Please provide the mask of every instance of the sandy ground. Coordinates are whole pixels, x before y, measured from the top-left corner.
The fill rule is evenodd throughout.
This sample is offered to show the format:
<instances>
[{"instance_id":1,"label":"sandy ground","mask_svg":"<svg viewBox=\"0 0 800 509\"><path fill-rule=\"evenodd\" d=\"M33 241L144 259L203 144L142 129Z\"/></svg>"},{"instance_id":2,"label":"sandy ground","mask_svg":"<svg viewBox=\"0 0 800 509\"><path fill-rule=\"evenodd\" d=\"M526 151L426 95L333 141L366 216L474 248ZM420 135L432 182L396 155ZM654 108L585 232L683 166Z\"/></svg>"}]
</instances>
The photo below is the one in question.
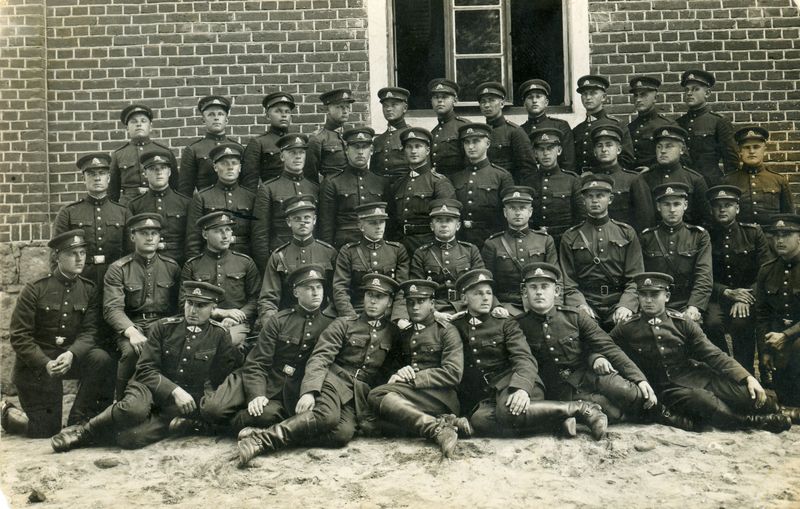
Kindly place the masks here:
<instances>
[{"instance_id":1,"label":"sandy ground","mask_svg":"<svg viewBox=\"0 0 800 509\"><path fill-rule=\"evenodd\" d=\"M5 436L0 439L0 485L11 507L113 508L174 506L182 508L297 507L312 508L483 507L714 507L800 507L800 426L778 435L760 431L691 433L658 425L612 425L606 438L597 442L584 433L573 439L539 436L523 439L472 439L459 441L456 459L441 462L436 447L420 439L357 439L344 449L295 449L257 458L244 470L235 465L235 439L227 437L175 437L134 452L108 447L80 449L64 454L53 454L48 441ZM44 503L30 504L27 498L34 488L46 496Z\"/></svg>"}]
</instances>

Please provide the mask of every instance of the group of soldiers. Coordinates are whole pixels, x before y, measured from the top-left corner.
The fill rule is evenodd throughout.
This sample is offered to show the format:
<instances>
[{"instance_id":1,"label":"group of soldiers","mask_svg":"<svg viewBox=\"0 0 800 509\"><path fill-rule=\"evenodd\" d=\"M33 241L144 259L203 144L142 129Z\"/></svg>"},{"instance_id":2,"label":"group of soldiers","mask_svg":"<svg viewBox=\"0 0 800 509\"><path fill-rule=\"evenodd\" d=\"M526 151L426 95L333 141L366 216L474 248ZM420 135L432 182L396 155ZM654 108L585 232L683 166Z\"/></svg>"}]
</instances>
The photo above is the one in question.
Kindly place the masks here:
<instances>
[{"instance_id":1,"label":"group of soldiers","mask_svg":"<svg viewBox=\"0 0 800 509\"><path fill-rule=\"evenodd\" d=\"M786 178L764 166L769 132L758 125L736 129L707 105L715 77L702 69L681 76L689 112L674 122L657 112L659 79L639 75L629 82L638 117L626 127L603 111L609 80L592 74L577 81L588 118L575 127L547 116L550 86L540 79L527 80L519 89L530 119L519 127L503 117L506 91L500 82L481 83L476 92L485 123L471 123L455 114L460 87L450 79L433 79L428 90L439 124L431 131L406 125L409 91L391 86L377 92L389 128L377 136L368 126L344 129L355 98L348 88L322 93L326 123L310 136L289 132L295 101L291 94L276 91L262 100L270 127L244 147L225 134L232 102L221 96L202 97L197 106L207 134L183 149L180 165L167 147L149 138L154 112L143 104L128 105L119 116L130 140L110 156L93 152L78 159L87 195L59 211L54 224L52 273L24 287L11 320L11 343L17 355L13 375L22 409L4 401L1 421L6 432L49 438L55 452L112 440L126 448L141 447L174 433L236 433L241 466L257 455L295 445L343 446L356 435L413 435L432 439L449 458L460 436L514 436L555 430L573 437L581 423L599 440L611 421L656 422L695 431L705 428L785 430L800 418L800 215L795 214ZM62 430L63 379L79 379L78 395Z\"/></svg>"}]
</instances>

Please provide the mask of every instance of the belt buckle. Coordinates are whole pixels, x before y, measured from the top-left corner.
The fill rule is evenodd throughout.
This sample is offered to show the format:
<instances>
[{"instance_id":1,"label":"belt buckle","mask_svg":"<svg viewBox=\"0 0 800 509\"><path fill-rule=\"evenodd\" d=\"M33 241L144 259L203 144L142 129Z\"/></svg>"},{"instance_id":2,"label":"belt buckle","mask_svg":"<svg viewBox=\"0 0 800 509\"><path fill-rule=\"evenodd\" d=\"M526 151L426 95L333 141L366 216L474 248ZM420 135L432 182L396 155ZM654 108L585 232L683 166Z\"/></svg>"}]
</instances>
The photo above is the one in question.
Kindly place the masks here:
<instances>
[{"instance_id":1,"label":"belt buckle","mask_svg":"<svg viewBox=\"0 0 800 509\"><path fill-rule=\"evenodd\" d=\"M572 373L573 372L569 369L567 368L559 371L560 376L565 379L569 377Z\"/></svg>"},{"instance_id":2,"label":"belt buckle","mask_svg":"<svg viewBox=\"0 0 800 509\"><path fill-rule=\"evenodd\" d=\"M470 220L465 220L463 223L464 227L468 229L472 228L473 226L473 222Z\"/></svg>"},{"instance_id":3,"label":"belt buckle","mask_svg":"<svg viewBox=\"0 0 800 509\"><path fill-rule=\"evenodd\" d=\"M295 368L287 364L283 366L283 373L291 377L296 372Z\"/></svg>"},{"instance_id":4,"label":"belt buckle","mask_svg":"<svg viewBox=\"0 0 800 509\"><path fill-rule=\"evenodd\" d=\"M595 256L592 261L595 265L598 265L602 263L602 262L599 257Z\"/></svg>"},{"instance_id":5,"label":"belt buckle","mask_svg":"<svg viewBox=\"0 0 800 509\"><path fill-rule=\"evenodd\" d=\"M447 299L450 301L454 301L458 300L457 290L453 289L448 289L447 292Z\"/></svg>"},{"instance_id":6,"label":"belt buckle","mask_svg":"<svg viewBox=\"0 0 800 509\"><path fill-rule=\"evenodd\" d=\"M607 285L601 285L600 288L600 294L603 296L608 296L609 294L609 286Z\"/></svg>"},{"instance_id":7,"label":"belt buckle","mask_svg":"<svg viewBox=\"0 0 800 509\"><path fill-rule=\"evenodd\" d=\"M148 190L148 188L146 187L138 187L138 193L141 194L145 194Z\"/></svg>"},{"instance_id":8,"label":"belt buckle","mask_svg":"<svg viewBox=\"0 0 800 509\"><path fill-rule=\"evenodd\" d=\"M101 264L105 263L105 255L95 255L92 257L94 265L95 264Z\"/></svg>"},{"instance_id":9,"label":"belt buckle","mask_svg":"<svg viewBox=\"0 0 800 509\"><path fill-rule=\"evenodd\" d=\"M60 346L63 345L66 340L66 337L62 336L57 336L56 335L55 340L56 345Z\"/></svg>"}]
</instances>

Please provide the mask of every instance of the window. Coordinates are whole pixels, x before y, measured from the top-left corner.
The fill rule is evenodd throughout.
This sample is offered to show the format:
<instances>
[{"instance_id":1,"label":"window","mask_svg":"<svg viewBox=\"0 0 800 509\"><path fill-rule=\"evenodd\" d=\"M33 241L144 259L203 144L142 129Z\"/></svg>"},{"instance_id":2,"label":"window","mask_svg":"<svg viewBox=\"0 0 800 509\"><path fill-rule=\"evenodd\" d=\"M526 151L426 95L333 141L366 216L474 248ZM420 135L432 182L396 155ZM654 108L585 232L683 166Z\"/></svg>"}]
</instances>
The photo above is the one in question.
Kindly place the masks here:
<instances>
[{"instance_id":1,"label":"window","mask_svg":"<svg viewBox=\"0 0 800 509\"><path fill-rule=\"evenodd\" d=\"M507 89L507 102L519 106L523 101L515 96L520 83L532 78L545 79L552 86L551 105L567 104L568 98L565 90L566 34L564 28L563 0L393 0L390 28L393 32L393 59L394 83L411 91L410 109L428 109L427 84L431 79L445 76L458 82L461 87L460 104L476 105L475 89L482 81L500 81Z\"/></svg>"}]
</instances>

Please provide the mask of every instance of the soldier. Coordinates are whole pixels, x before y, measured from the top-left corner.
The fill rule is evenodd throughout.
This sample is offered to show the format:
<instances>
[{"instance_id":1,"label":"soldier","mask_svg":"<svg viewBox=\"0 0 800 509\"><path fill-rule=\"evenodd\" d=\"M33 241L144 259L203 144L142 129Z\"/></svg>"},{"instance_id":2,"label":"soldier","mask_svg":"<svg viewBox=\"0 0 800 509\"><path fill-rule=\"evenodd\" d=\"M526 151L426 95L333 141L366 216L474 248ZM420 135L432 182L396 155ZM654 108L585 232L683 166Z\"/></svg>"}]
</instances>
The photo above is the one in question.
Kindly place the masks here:
<instances>
[{"instance_id":1,"label":"soldier","mask_svg":"<svg viewBox=\"0 0 800 509\"><path fill-rule=\"evenodd\" d=\"M713 287L711 299L707 309L706 330L710 340L723 351L728 351L724 334L729 333L732 339L733 357L752 374L754 370L755 342L755 325L751 315L755 315L755 295L755 277L760 267L771 257L765 235L758 224L742 223L737 220L741 191L735 186L720 185L709 189L707 195L711 206L714 225L710 231L713 278Z\"/></svg>"},{"instance_id":2,"label":"soldier","mask_svg":"<svg viewBox=\"0 0 800 509\"><path fill-rule=\"evenodd\" d=\"M196 227L201 230L206 246L204 253L188 260L181 270L181 281L201 281L214 284L225 289L225 295L217 304L211 318L219 322L229 332L233 346L242 348L256 317L257 301L261 286L260 274L252 258L244 254L229 251L233 239L232 228L237 223L230 214L222 211L216 211L203 216L197 220ZM179 303L183 303L186 297L182 292L179 296Z\"/></svg>"},{"instance_id":3,"label":"soldier","mask_svg":"<svg viewBox=\"0 0 800 509\"><path fill-rule=\"evenodd\" d=\"M397 281L381 274L368 274L362 279L362 290L365 294L364 312L360 317L350 316L338 318L322 332L307 363L300 390L301 396L295 408L295 415L266 429L246 428L239 433L239 466L245 466L254 456L305 443L330 447L342 447L352 440L357 427L365 426L373 416L367 405L367 394L371 388L386 380L383 366L388 356L397 349L398 330L388 319L394 296L398 289Z\"/></svg>"},{"instance_id":4,"label":"soldier","mask_svg":"<svg viewBox=\"0 0 800 509\"><path fill-rule=\"evenodd\" d=\"M59 211L54 222L54 234L58 235L74 229L83 229L86 246L86 265L81 276L94 282L99 292L98 299L102 300L104 276L109 265L127 252L127 243L124 230L130 214L126 208L110 200L108 194L110 174L109 167L111 160L105 153L91 153L80 158L76 164L83 175L88 194L83 198L66 206Z\"/></svg>"},{"instance_id":5,"label":"soldier","mask_svg":"<svg viewBox=\"0 0 800 509\"><path fill-rule=\"evenodd\" d=\"M455 191L449 179L432 170L427 158L430 152L431 134L423 128L411 127L402 132L400 136L407 163L407 173L390 183L389 200L392 231L389 237L402 242L409 253L413 253L421 246L433 240L428 213L432 200L454 198Z\"/></svg>"},{"instance_id":6,"label":"soldier","mask_svg":"<svg viewBox=\"0 0 800 509\"><path fill-rule=\"evenodd\" d=\"M558 166L565 170L574 172L575 166L575 145L571 126L564 120L550 117L545 114L550 101L551 87L545 80L533 79L525 82L519 87L519 94L528 113L528 120L520 126L528 135L532 143L537 129L548 128L554 128L560 130L562 143L562 151L558 158Z\"/></svg>"},{"instance_id":7,"label":"soldier","mask_svg":"<svg viewBox=\"0 0 800 509\"><path fill-rule=\"evenodd\" d=\"M510 172L517 184L536 171L536 164L530 140L523 129L505 118L502 111L505 104L506 91L502 84L495 82L484 82L477 87L476 94L481 112L484 116L487 124L491 127L490 144L487 155L491 163Z\"/></svg>"},{"instance_id":8,"label":"soldier","mask_svg":"<svg viewBox=\"0 0 800 509\"><path fill-rule=\"evenodd\" d=\"M715 77L710 73L703 70L686 70L681 77L681 84L685 92L684 101L689 109L687 113L677 119L677 124L688 132L687 141L688 153L692 162L690 166L704 177L709 187L719 184L725 174L735 171L738 167L738 156L733 137L733 129L730 121L711 110L707 102L710 95L710 90L715 83ZM720 170L720 161L723 166Z\"/></svg>"},{"instance_id":9,"label":"soldier","mask_svg":"<svg viewBox=\"0 0 800 509\"><path fill-rule=\"evenodd\" d=\"M619 165L618 158L622 150L622 129L617 126L598 126L592 130L591 135L594 146L594 154L597 164L591 169L591 173L597 175L601 174L610 176L613 181L612 201L609 206L609 216L614 219L630 225L634 224L638 210L630 190L633 182L637 177L637 173L623 168Z\"/></svg>"},{"instance_id":10,"label":"soldier","mask_svg":"<svg viewBox=\"0 0 800 509\"><path fill-rule=\"evenodd\" d=\"M579 190L579 179L576 173L559 168L558 158L562 152L562 143L560 130L553 128L539 128L533 135L534 152L539 165L538 171L523 182L524 186L530 187L534 190L533 199L533 210L537 211L532 220L532 227L543 229L553 237L557 247L563 232L579 222L584 215Z\"/></svg>"},{"instance_id":11,"label":"soldier","mask_svg":"<svg viewBox=\"0 0 800 509\"><path fill-rule=\"evenodd\" d=\"M206 131L204 136L184 148L182 155L179 176L178 191L188 196L214 185L218 178L215 168L215 162L211 156L212 150L224 144L235 146L240 154L244 150L240 143L225 135L231 103L229 99L219 96L207 96L198 101L198 110L202 117Z\"/></svg>"},{"instance_id":12,"label":"soldier","mask_svg":"<svg viewBox=\"0 0 800 509\"><path fill-rule=\"evenodd\" d=\"M668 274L647 272L635 276L640 312L627 321L621 322L611 331L611 337L643 372L654 389L658 400L673 414L689 418L699 428L707 425L728 429L762 429L778 433L791 428L791 418L777 413L778 406L774 399L768 396L756 379L736 362L708 341L699 326L679 312L665 308L670 297L669 286L675 280Z\"/></svg>"},{"instance_id":13,"label":"soldier","mask_svg":"<svg viewBox=\"0 0 800 509\"><path fill-rule=\"evenodd\" d=\"M191 199L169 187L168 180L175 168L171 167L169 156L162 152L149 152L142 155L141 164L144 169L149 189L146 193L133 198L127 205L131 215L136 215L142 213L157 213L161 215L162 221L161 241L158 246L159 251L162 255L171 258L181 265L185 262L185 245L188 210Z\"/></svg>"},{"instance_id":14,"label":"soldier","mask_svg":"<svg viewBox=\"0 0 800 509\"><path fill-rule=\"evenodd\" d=\"M608 208L613 196L613 179L605 175L588 174L581 178L581 192L586 203L587 217L582 223L571 228L562 237L560 247L560 258L564 279L564 294L565 304L583 309L607 331L614 325L629 318L638 310L633 275L643 270L642 251L635 231L630 225L611 219L608 213Z\"/></svg>"},{"instance_id":15,"label":"soldier","mask_svg":"<svg viewBox=\"0 0 800 509\"><path fill-rule=\"evenodd\" d=\"M629 80L629 92L633 97L634 107L638 116L630 122L627 127L631 137L634 157L634 162L630 169L636 174L656 163L656 157L655 146L652 138L655 131L663 127L676 125L674 121L666 117L659 112L657 106L657 97L661 82L658 78L651 76L635 76Z\"/></svg>"},{"instance_id":16,"label":"soldier","mask_svg":"<svg viewBox=\"0 0 800 509\"><path fill-rule=\"evenodd\" d=\"M117 400L123 396L126 384L134 373L139 356L149 336L149 327L159 319L176 313L177 309L178 285L180 266L173 260L158 253L157 247L160 240L161 216L154 213L143 213L129 219L127 225L135 252L118 259L109 267L104 280L103 316L115 336L119 355L117 371L116 392Z\"/></svg>"},{"instance_id":17,"label":"soldier","mask_svg":"<svg viewBox=\"0 0 800 509\"><path fill-rule=\"evenodd\" d=\"M153 325L149 339L143 351L134 379L128 384L123 397L83 425L66 429L50 439L54 452L64 452L98 442L107 432L112 432L118 445L127 449L140 448L163 439L172 432L189 428L186 424L204 418L204 393L208 394L230 374L240 361L240 355L232 345L227 331L210 319L215 303L222 299L225 290L209 283L188 281L183 283L183 290L186 295L183 315L161 319Z\"/></svg>"},{"instance_id":18,"label":"soldier","mask_svg":"<svg viewBox=\"0 0 800 509\"><path fill-rule=\"evenodd\" d=\"M501 198L506 189L514 185L513 177L509 172L490 162L486 155L490 145L491 128L485 124L471 123L459 127L459 136L462 142L468 163L466 167L451 175L451 180L455 188L456 197L462 204L463 229L459 230L462 239L475 245L480 249L488 236L502 229Z\"/></svg>"},{"instance_id":19,"label":"soldier","mask_svg":"<svg viewBox=\"0 0 800 509\"><path fill-rule=\"evenodd\" d=\"M364 292L360 284L365 274L382 274L398 281L404 281L408 278L410 261L407 251L400 243L384 240L387 215L385 202L374 202L360 205L354 210L358 215L359 226L362 238L343 246L336 259L336 265L332 283L333 289L333 302L338 316L353 316L362 312L364 305Z\"/></svg>"},{"instance_id":20,"label":"soldier","mask_svg":"<svg viewBox=\"0 0 800 509\"><path fill-rule=\"evenodd\" d=\"M243 169L241 177L241 184L254 191L258 189L260 183L266 182L280 175L284 167L284 162L281 157L281 151L278 145L278 140L287 135L292 119L292 113L295 108L295 98L290 94L279 91L265 96L262 102L266 115L269 124L265 133L252 139L248 142L243 155Z\"/></svg>"},{"instance_id":21,"label":"soldier","mask_svg":"<svg viewBox=\"0 0 800 509\"><path fill-rule=\"evenodd\" d=\"M401 134L408 126L404 118L408 108L408 101L410 93L407 89L396 87L384 87L377 92L382 108L382 113L388 124L386 131L375 137L374 142L374 149L370 161L370 170L377 175L387 178L390 184L408 172L408 166L403 144L401 140Z\"/></svg>"},{"instance_id":22,"label":"soldier","mask_svg":"<svg viewBox=\"0 0 800 509\"><path fill-rule=\"evenodd\" d=\"M255 193L239 185L238 180L241 169L241 150L238 145L230 144L224 144L213 148L209 154L218 177L217 181L213 186L203 189L194 196L189 209L188 220L188 225L195 225L199 218L213 211L224 210L232 213L237 223L233 230L235 237L231 249L244 254L251 255L250 235L252 215L254 207ZM202 251L203 241L200 230L193 228L189 228L187 233L186 248L188 257L198 256Z\"/></svg>"},{"instance_id":23,"label":"soldier","mask_svg":"<svg viewBox=\"0 0 800 509\"><path fill-rule=\"evenodd\" d=\"M263 327L267 319L279 311L289 308L294 304L292 289L288 282L288 275L300 267L312 264L319 265L325 273L325 296L330 295L332 288L332 280L337 252L331 245L314 238L313 233L316 222L316 204L313 196L306 195L288 198L283 204L287 222L292 232L291 240L275 249L267 261L258 302L259 325Z\"/></svg>"},{"instance_id":24,"label":"soldier","mask_svg":"<svg viewBox=\"0 0 800 509\"><path fill-rule=\"evenodd\" d=\"M79 379L78 391L67 421L68 425L78 424L95 415L111 401L113 396L109 382L113 379L114 363L109 354L96 344L100 314L97 288L93 282L80 276L86 259L86 243L83 230L77 229L54 236L48 244L56 257L56 267L53 273L25 285L19 296L10 321L10 343L16 355L12 379L18 390L18 394L23 413L5 401L2 406L2 428L8 433L25 435L31 438L47 438L59 432L62 425L63 379Z\"/></svg>"},{"instance_id":25,"label":"soldier","mask_svg":"<svg viewBox=\"0 0 800 509\"><path fill-rule=\"evenodd\" d=\"M131 104L122 110L120 117L121 122L126 129L126 133L129 141L114 151L111 158L110 167L110 183L108 187L108 194L112 201L118 202L124 206L134 197L147 192L148 186L145 173L140 163L140 156L147 152L160 151L168 154L171 168L177 168L177 159L166 145L149 139L152 127L153 112L149 107L139 104ZM178 185L178 173L173 173L169 179L169 186L175 189Z\"/></svg>"},{"instance_id":26,"label":"soldier","mask_svg":"<svg viewBox=\"0 0 800 509\"><path fill-rule=\"evenodd\" d=\"M462 275L457 282L457 287L463 296L468 312L452 322L460 334L464 347L465 370L459 390L460 403L477 434L498 436L519 435L561 428L574 437L576 419L590 427L593 436L599 440L605 433L608 419L597 404L586 402L560 402L544 400L544 386L537 372L537 365L523 334L516 320L491 316L494 283L490 272L484 269L476 269Z\"/></svg>"},{"instance_id":27,"label":"soldier","mask_svg":"<svg viewBox=\"0 0 800 509\"><path fill-rule=\"evenodd\" d=\"M686 318L701 323L703 312L707 309L713 287L711 245L709 233L702 227L685 223L683 218L688 205L688 186L678 181L661 185L653 189L661 221L658 225L644 230L641 235L641 246L644 259L644 266L647 271L669 273L677 282L672 289L670 300L672 308L682 311Z\"/></svg>"},{"instance_id":28,"label":"soldier","mask_svg":"<svg viewBox=\"0 0 800 509\"><path fill-rule=\"evenodd\" d=\"M348 158L346 154L346 143L342 135L343 126L348 120L355 99L350 89L342 88L323 93L318 97L326 108L326 115L325 124L312 134L309 138L306 162L304 172L307 178L314 181L322 182L324 178L345 170L348 166Z\"/></svg>"},{"instance_id":29,"label":"soldier","mask_svg":"<svg viewBox=\"0 0 800 509\"><path fill-rule=\"evenodd\" d=\"M749 126L736 131L735 136L739 149L739 156L742 163L741 167L723 178L723 183L736 186L740 189L744 197L741 203L740 221L759 224L763 227L771 223L770 219L774 215L780 213L794 213L795 209L788 181L786 177L767 168L764 164L764 159L766 155L769 132L760 126Z\"/></svg>"},{"instance_id":30,"label":"soldier","mask_svg":"<svg viewBox=\"0 0 800 509\"><path fill-rule=\"evenodd\" d=\"M590 137L591 130L597 126L615 125L623 131L622 152L618 158L622 167L629 168L634 166L633 147L630 134L623 124L618 120L607 115L604 106L607 96L607 88L611 85L604 76L590 75L579 77L577 91L581 96L581 101L587 113L586 120L578 124L573 130L576 157L575 172L579 174L590 170L595 164L593 157L593 144Z\"/></svg>"},{"instance_id":31,"label":"soldier","mask_svg":"<svg viewBox=\"0 0 800 509\"><path fill-rule=\"evenodd\" d=\"M348 129L343 136L346 145L347 164L344 170L325 179L321 187L319 204L320 220L319 236L322 240L331 244L338 249L350 242L357 240L360 236L355 209L359 205L376 201L385 201L387 190L386 180L369 171L368 165L372 151L372 144L374 132L370 127Z\"/></svg>"},{"instance_id":32,"label":"soldier","mask_svg":"<svg viewBox=\"0 0 800 509\"><path fill-rule=\"evenodd\" d=\"M543 230L530 229L529 224L533 211L532 205L534 192L532 188L523 186L516 186L507 190L503 198L503 211L507 226L506 230L489 237L483 247L481 256L497 284L499 301L512 317L524 313L524 305L520 284L524 275L524 268L528 263L543 261L553 264L557 263L557 252L553 238Z\"/></svg>"},{"instance_id":33,"label":"soldier","mask_svg":"<svg viewBox=\"0 0 800 509\"><path fill-rule=\"evenodd\" d=\"M369 392L368 402L380 420L381 429L385 433L390 431L409 432L436 442L444 458L452 457L457 443L456 416L459 412L457 389L462 376L464 363L462 342L457 330L446 321L434 318L434 296L438 286L437 282L421 279L411 279L401 285L405 298L408 315L413 326L401 332L399 368L389 379L387 384L376 387ZM471 434L471 429L467 420L462 418L458 421L464 433Z\"/></svg>"},{"instance_id":34,"label":"soldier","mask_svg":"<svg viewBox=\"0 0 800 509\"><path fill-rule=\"evenodd\" d=\"M437 126L432 129L431 133L433 140L431 148L431 163L435 171L449 178L456 172L460 171L464 168L465 162L463 148L459 136L459 127L470 122L466 119L456 116L454 109L460 89L457 83L447 79L441 78L432 80L428 85L433 110L437 116Z\"/></svg>"},{"instance_id":35,"label":"soldier","mask_svg":"<svg viewBox=\"0 0 800 509\"><path fill-rule=\"evenodd\" d=\"M632 199L636 209L636 221L633 225L638 232L658 223L656 208L653 198L653 190L659 185L671 182L682 182L689 186L689 205L686 217L687 222L698 225L710 225L710 208L705 196L707 185L703 176L681 164L681 157L686 151L687 132L678 126L659 128L653 136L656 147L656 164L641 172L631 185Z\"/></svg>"},{"instance_id":36,"label":"soldier","mask_svg":"<svg viewBox=\"0 0 800 509\"><path fill-rule=\"evenodd\" d=\"M277 144L281 152L280 159L284 162L281 174L266 181L258 189L255 200L254 211L255 219L252 223L252 254L262 274L270 254L278 247L291 239L292 234L284 213L284 201L295 196L311 196L316 202L319 192L319 184L304 177L303 169L305 163L308 138L301 134L290 134L279 139Z\"/></svg>"}]
</instances>

